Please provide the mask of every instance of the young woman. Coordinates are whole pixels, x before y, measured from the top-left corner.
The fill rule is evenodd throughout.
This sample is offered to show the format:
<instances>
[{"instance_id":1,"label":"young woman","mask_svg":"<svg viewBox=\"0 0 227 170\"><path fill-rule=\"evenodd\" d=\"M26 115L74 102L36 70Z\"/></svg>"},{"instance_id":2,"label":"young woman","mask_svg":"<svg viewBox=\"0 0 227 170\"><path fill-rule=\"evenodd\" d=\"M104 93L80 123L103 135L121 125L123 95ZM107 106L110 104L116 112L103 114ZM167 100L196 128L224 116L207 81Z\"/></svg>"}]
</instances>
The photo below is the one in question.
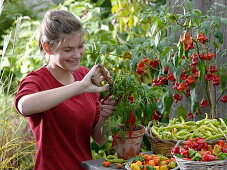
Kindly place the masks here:
<instances>
[{"instance_id":1,"label":"young woman","mask_svg":"<svg viewBox=\"0 0 227 170\"><path fill-rule=\"evenodd\" d=\"M105 139L102 130L103 122L113 114L116 108L116 102L109 99L101 105L96 97L98 92L106 91L108 84L101 87L94 85L91 80L92 76L97 82L101 82L103 78L98 67L95 66L90 70L84 67L80 66L80 61L84 52L83 28L80 22L69 12L61 10L49 10L46 14L42 22L39 41L40 50L47 56L48 64L41 68L28 74L21 82L15 100L15 106L18 112L27 117L28 121L36 140L37 150L35 160L35 170L77 170L81 169L81 161L92 159L90 145L90 136L97 144L101 145L105 143Z\"/></svg>"}]
</instances>

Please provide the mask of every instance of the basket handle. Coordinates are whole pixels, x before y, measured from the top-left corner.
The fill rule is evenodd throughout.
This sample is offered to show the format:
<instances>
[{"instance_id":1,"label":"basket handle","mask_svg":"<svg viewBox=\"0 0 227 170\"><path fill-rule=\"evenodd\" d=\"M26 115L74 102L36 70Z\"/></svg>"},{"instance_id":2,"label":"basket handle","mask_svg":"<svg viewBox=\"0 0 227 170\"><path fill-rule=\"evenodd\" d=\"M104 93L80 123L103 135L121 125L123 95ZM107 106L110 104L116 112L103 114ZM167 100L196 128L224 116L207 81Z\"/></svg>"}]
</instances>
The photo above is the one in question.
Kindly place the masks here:
<instances>
[{"instance_id":1,"label":"basket handle","mask_svg":"<svg viewBox=\"0 0 227 170\"><path fill-rule=\"evenodd\" d=\"M175 146L176 147L180 144L184 142L183 140L178 140Z\"/></svg>"}]
</instances>

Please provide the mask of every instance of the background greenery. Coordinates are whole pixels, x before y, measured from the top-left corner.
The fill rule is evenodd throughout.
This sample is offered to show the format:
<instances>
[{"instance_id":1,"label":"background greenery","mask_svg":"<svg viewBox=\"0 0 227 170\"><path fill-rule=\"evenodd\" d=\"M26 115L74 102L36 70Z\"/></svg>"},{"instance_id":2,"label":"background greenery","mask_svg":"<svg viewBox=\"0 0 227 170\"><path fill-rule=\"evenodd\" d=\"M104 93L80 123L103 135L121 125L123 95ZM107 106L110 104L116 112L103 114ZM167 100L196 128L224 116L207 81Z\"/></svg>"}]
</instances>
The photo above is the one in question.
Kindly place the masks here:
<instances>
[{"instance_id":1,"label":"background greenery","mask_svg":"<svg viewBox=\"0 0 227 170\"><path fill-rule=\"evenodd\" d=\"M166 0L70 0L62 1L58 0L46 1L35 1L31 4L29 0L5 0L0 22L0 63L0 106L0 135L2 140L0 142L0 169L4 168L29 169L33 169L33 158L35 150L35 146L33 138L26 121L23 117L18 115L13 108L13 99L16 89L20 80L29 72L36 69L45 64L44 58L40 53L38 49L37 38L41 19L46 10L55 8L68 10L77 16L81 21L87 30L85 47L86 51L81 64L89 68L96 63L103 62L113 76L120 72L127 71L131 71L140 82L151 86L153 78L160 73L153 71L148 71L142 76L137 76L136 71L137 63L145 56L151 59L165 59L175 50L177 50L177 43L175 42L176 34L185 30L196 27L202 29L206 29L208 34L212 25L217 36L212 45L217 49L223 45L223 36L220 30L222 24L226 24L226 18L221 17L217 18L212 16L212 12L204 19L201 10L191 10L192 6L191 1L185 0L184 8L190 12L183 14L172 13L166 6ZM148 112L152 115L154 110L158 109L162 115L169 116L172 103L171 93L163 87L154 87L153 91L160 102L153 104L146 108ZM100 158L105 154L113 154L114 150L111 146L111 136L108 142L102 146L98 146L92 141L92 151L94 159ZM150 144L144 136L143 151L150 150ZM180 115L186 118L186 113L180 109ZM164 67L167 63L164 60L160 65ZM175 5L175 12L181 7ZM171 29L171 34L168 33Z\"/></svg>"}]
</instances>

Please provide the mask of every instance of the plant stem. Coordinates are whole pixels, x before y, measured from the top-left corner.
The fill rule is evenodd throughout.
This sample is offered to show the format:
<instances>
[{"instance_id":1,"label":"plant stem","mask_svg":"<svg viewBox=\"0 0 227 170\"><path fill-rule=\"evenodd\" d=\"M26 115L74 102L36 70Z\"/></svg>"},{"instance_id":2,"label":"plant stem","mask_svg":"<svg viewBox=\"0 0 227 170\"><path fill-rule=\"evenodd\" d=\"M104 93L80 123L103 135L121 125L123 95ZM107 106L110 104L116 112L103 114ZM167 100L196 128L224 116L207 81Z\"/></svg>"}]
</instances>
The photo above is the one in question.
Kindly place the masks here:
<instances>
[{"instance_id":1,"label":"plant stem","mask_svg":"<svg viewBox=\"0 0 227 170\"><path fill-rule=\"evenodd\" d=\"M208 84L209 91L211 104L211 118L213 119L217 117L216 112L215 97L214 87L212 81L209 81Z\"/></svg>"}]
</instances>

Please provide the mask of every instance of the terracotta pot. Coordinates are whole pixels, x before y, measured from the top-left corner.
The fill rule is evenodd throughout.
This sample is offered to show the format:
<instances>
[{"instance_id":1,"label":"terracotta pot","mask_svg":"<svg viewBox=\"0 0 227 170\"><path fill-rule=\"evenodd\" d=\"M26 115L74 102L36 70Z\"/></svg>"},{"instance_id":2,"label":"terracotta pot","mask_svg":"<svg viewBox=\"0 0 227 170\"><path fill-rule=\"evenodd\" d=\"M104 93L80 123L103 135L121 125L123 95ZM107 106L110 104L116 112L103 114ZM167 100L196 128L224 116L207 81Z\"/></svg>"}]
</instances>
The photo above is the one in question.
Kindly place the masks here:
<instances>
[{"instance_id":1,"label":"terracotta pot","mask_svg":"<svg viewBox=\"0 0 227 170\"><path fill-rule=\"evenodd\" d=\"M122 138L121 134L116 133L116 142L115 146L116 152L118 156L118 158L127 159L129 159L131 157L135 156L135 155L140 153L142 142L143 136L145 132L145 127L141 125L139 125L139 130L133 131L130 139L129 134L129 132L126 132L125 134L125 138Z\"/></svg>"}]
</instances>

